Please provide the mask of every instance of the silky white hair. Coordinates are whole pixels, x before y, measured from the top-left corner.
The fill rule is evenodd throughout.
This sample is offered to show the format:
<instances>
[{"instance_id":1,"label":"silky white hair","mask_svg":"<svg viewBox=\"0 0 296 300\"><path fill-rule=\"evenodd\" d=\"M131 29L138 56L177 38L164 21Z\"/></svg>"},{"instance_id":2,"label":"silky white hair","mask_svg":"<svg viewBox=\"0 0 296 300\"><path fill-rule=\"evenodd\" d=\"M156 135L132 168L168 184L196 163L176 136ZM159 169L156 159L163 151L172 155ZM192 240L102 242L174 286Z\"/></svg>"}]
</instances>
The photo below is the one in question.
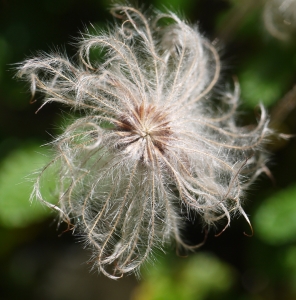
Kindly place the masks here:
<instances>
[{"instance_id":1,"label":"silky white hair","mask_svg":"<svg viewBox=\"0 0 296 300\"><path fill-rule=\"evenodd\" d=\"M174 240L177 246L190 250L196 248L185 243L180 232L184 226L185 220L195 215L199 215L207 227L224 218L229 226L232 214L241 214L249 221L241 206L245 190L265 168L262 144L269 134L267 115L262 106L257 126L238 127L236 122L239 93L239 83L235 82L234 92L216 90L216 99L213 95L220 75L220 60L215 47L199 33L196 27L191 27L172 12L144 14L131 6L113 6L112 13L123 21L108 32L95 35L85 34L79 43L78 63L70 62L68 58L57 54L43 54L22 63L17 74L30 82L33 95L37 90L45 94L45 102L59 102L80 111L80 116L52 142L57 155L40 173L35 185L33 196L49 206L59 211L62 220L74 225L86 243L93 251L92 261L99 271L114 279L138 269L150 257L155 247L162 248ZM42 180L49 168L56 168L58 174L56 184L59 195L58 207L48 203L41 192ZM102 61L91 59L94 49L101 51ZM109 265L113 265L113 271L109 271Z\"/></svg>"}]
</instances>

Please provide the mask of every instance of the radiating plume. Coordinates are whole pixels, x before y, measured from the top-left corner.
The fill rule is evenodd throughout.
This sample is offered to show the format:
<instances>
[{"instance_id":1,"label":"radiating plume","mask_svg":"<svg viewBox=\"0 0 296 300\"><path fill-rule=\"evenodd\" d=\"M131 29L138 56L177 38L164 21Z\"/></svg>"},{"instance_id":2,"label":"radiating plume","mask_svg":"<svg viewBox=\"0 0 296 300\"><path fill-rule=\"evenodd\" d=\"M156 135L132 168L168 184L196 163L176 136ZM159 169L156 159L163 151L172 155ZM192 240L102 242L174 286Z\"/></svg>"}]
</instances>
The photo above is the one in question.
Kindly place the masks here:
<instances>
[{"instance_id":1,"label":"radiating plume","mask_svg":"<svg viewBox=\"0 0 296 300\"><path fill-rule=\"evenodd\" d=\"M59 102L80 111L80 117L52 142L56 150L56 157L41 172L35 185L34 196L41 201L47 203L41 192L42 180L49 168L57 168L57 191L59 195L58 210L62 220L75 225L76 230L83 236L87 246L93 250L92 263L102 272L113 279L136 270L149 258L156 247L161 248L175 240L177 248L194 249L183 241L180 231L184 226L184 216L199 215L207 227L224 218L229 226L232 214L242 214L248 220L241 206L245 190L264 169L264 159L261 146L268 133L266 112L263 107L257 125L252 127L238 127L235 122L240 88L236 82L234 92L215 89L217 97L213 101L213 92L220 75L220 62L218 54L213 45L199 33L197 28L190 26L170 12L145 14L130 6L113 6L112 13L122 21L107 33L95 35L84 35L79 44L77 63L71 62L67 57L56 54L44 54L26 61L19 67L18 75L31 83L32 94L38 91L45 95L45 102ZM90 52L96 48L104 53L104 61L99 63L91 59Z\"/></svg>"}]
</instances>

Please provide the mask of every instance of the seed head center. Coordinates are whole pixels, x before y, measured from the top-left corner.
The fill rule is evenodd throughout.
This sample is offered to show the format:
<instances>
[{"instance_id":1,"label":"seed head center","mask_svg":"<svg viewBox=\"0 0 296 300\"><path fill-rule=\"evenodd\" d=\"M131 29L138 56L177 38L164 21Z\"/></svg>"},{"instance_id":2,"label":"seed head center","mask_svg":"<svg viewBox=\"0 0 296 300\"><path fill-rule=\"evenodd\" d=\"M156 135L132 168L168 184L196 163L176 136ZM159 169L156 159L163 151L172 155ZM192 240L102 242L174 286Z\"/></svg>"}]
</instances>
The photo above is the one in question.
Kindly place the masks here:
<instances>
[{"instance_id":1,"label":"seed head center","mask_svg":"<svg viewBox=\"0 0 296 300\"><path fill-rule=\"evenodd\" d=\"M172 134L169 115L164 109L155 105L142 103L141 105L135 107L124 114L120 120L120 122L117 127L118 133L122 138L121 144L127 147L134 145L136 148L140 142L143 146L143 141L146 149L143 149L143 151L159 151L164 152L167 147L167 145Z\"/></svg>"}]
</instances>

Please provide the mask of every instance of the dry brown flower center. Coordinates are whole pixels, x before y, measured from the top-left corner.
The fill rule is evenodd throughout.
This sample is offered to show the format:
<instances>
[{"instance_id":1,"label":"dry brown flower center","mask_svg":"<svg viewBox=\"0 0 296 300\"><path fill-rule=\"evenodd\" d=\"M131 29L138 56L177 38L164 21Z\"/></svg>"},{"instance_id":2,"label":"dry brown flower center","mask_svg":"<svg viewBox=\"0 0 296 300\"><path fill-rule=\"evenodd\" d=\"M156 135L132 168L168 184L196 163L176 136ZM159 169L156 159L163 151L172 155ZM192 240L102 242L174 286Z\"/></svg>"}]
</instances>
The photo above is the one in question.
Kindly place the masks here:
<instances>
[{"instance_id":1,"label":"dry brown flower center","mask_svg":"<svg viewBox=\"0 0 296 300\"><path fill-rule=\"evenodd\" d=\"M172 135L168 113L159 107L152 104L146 104L142 103L141 105L135 107L122 116L121 120L117 124L118 133L123 139L121 144L125 144L127 146L137 142L142 139L146 139L146 148L150 148L153 147L157 150L163 153L167 146L169 140Z\"/></svg>"}]
</instances>

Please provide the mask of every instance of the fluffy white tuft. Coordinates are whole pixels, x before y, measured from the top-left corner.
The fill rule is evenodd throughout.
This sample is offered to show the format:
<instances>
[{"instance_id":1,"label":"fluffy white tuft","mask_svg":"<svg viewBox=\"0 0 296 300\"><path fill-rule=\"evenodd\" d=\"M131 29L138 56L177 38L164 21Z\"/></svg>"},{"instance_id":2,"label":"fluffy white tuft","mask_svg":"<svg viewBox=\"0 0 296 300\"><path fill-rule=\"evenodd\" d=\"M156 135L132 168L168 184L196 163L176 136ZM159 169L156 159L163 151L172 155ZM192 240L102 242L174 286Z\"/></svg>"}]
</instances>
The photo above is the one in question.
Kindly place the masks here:
<instances>
[{"instance_id":1,"label":"fluffy white tuft","mask_svg":"<svg viewBox=\"0 0 296 300\"><path fill-rule=\"evenodd\" d=\"M72 124L53 143L56 149L56 157L41 173L35 185L34 196L47 204L40 191L42 179L47 168L58 166L57 189L59 193L59 212L62 220L75 225L93 252L92 260L101 272L112 278L117 278L126 273L138 270L142 263L148 259L155 247L162 247L173 239L180 246L190 250L195 248L185 244L180 235L184 215L197 214L204 220L205 225L212 225L222 218L226 218L228 227L232 214L241 213L248 220L241 206L244 191L263 170L264 164L261 146L268 133L266 112L263 107L256 127L237 127L235 118L239 95L238 83L233 94L225 91L218 100L212 100L210 96L218 80L220 72L220 61L214 46L201 35L196 28L192 28L172 13L158 13L151 16L146 16L131 6L115 6L112 10L113 14L122 20L122 24L105 34L84 36L80 43L78 63L74 64L65 57L53 54L27 60L20 66L18 75L31 82L32 94L39 90L46 95L45 102L59 102L81 111L81 116ZM104 54L103 64L91 60L91 52L95 47ZM113 273L108 271L108 265L113 265Z\"/></svg>"}]
</instances>

